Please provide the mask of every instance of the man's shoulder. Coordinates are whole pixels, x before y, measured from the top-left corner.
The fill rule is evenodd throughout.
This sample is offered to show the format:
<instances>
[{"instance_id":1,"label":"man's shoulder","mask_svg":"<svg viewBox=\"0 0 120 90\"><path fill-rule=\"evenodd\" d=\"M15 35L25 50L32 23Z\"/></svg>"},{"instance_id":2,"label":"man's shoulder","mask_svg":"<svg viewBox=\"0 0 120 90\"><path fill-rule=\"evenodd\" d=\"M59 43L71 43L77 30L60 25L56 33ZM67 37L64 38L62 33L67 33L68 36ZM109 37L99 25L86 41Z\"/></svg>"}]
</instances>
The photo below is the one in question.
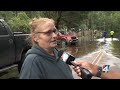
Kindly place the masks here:
<instances>
[{"instance_id":1,"label":"man's shoulder","mask_svg":"<svg viewBox=\"0 0 120 90\"><path fill-rule=\"evenodd\" d=\"M38 58L38 55L36 54L30 54L28 55L27 55L25 59L25 63L29 63L29 64L35 61L36 60L38 60L37 56Z\"/></svg>"}]
</instances>

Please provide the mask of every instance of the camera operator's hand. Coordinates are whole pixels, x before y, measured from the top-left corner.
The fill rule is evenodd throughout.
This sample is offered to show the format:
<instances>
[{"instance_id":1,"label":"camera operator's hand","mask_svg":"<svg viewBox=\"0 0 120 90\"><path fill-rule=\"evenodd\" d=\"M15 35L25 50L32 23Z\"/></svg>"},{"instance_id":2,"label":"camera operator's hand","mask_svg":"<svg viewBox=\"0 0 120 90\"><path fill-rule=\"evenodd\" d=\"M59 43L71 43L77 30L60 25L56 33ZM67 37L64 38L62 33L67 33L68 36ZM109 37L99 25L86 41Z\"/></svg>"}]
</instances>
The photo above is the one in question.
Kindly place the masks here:
<instances>
[{"instance_id":1,"label":"camera operator's hand","mask_svg":"<svg viewBox=\"0 0 120 90\"><path fill-rule=\"evenodd\" d=\"M75 65L74 69L73 67L74 71L78 74L79 77L81 75L80 71L80 67L87 69L92 73L92 75L96 76L96 74L98 71L98 66L92 64L86 61L82 61L78 62L73 62L71 63Z\"/></svg>"}]
</instances>

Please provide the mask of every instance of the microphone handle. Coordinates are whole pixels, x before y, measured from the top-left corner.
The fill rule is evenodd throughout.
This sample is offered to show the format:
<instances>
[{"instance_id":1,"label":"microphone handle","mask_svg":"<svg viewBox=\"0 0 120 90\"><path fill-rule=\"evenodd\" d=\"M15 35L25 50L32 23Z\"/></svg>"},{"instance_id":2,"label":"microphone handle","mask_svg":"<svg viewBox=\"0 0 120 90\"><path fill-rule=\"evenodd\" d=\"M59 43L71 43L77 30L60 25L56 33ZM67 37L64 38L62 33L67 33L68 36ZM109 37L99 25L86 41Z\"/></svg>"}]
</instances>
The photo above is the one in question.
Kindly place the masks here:
<instances>
[{"instance_id":1,"label":"microphone handle","mask_svg":"<svg viewBox=\"0 0 120 90\"><path fill-rule=\"evenodd\" d=\"M80 68L81 72L81 78L84 79L91 79L92 78L92 74L89 70L84 68Z\"/></svg>"},{"instance_id":2,"label":"microphone handle","mask_svg":"<svg viewBox=\"0 0 120 90\"><path fill-rule=\"evenodd\" d=\"M84 68L80 67L81 74L81 78L84 79L91 79L93 75L92 74L89 70ZM76 66L75 64L71 62L71 65Z\"/></svg>"}]
</instances>

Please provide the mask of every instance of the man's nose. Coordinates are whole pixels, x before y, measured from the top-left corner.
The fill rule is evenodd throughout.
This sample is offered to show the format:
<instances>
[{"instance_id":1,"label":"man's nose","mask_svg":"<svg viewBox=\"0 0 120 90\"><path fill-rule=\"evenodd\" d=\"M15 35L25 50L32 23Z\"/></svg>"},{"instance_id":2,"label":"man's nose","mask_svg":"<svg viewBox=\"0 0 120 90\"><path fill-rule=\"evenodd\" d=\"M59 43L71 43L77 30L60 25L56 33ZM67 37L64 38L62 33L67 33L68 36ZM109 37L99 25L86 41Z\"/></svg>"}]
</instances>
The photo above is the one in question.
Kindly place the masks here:
<instances>
[{"instance_id":1,"label":"man's nose","mask_svg":"<svg viewBox=\"0 0 120 90\"><path fill-rule=\"evenodd\" d=\"M53 33L55 32L52 33L53 37L57 37L57 33Z\"/></svg>"}]
</instances>

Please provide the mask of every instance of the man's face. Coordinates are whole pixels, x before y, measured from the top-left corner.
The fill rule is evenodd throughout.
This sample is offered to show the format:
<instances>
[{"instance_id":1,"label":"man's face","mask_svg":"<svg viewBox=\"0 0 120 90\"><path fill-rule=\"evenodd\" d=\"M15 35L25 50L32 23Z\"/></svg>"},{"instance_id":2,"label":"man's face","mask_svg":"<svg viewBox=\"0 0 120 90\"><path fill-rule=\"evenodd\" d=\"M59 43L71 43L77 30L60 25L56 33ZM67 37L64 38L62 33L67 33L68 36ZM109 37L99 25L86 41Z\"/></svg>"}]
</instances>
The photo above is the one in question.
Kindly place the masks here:
<instances>
[{"instance_id":1,"label":"man's face","mask_svg":"<svg viewBox=\"0 0 120 90\"><path fill-rule=\"evenodd\" d=\"M57 46L57 35L56 31L57 33L56 28L54 24L55 23L49 22L47 22L43 24L42 25L37 27L38 29L37 30L38 34L37 32L38 38L39 39L38 42L39 46L41 46L43 48L53 48Z\"/></svg>"}]
</instances>

